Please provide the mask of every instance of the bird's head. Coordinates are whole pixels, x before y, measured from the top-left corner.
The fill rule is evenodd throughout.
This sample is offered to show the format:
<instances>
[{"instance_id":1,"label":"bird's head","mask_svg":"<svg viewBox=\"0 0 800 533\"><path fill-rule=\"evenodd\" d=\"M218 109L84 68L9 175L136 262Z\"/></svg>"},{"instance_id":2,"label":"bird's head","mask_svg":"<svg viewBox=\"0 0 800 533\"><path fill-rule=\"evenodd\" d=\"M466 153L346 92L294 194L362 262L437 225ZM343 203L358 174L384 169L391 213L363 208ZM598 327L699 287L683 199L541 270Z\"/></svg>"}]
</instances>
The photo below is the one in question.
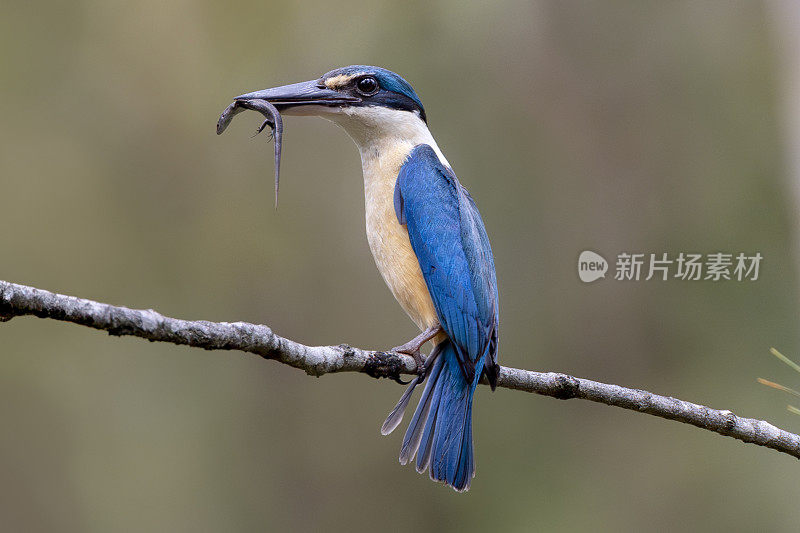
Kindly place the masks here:
<instances>
[{"instance_id":1,"label":"bird's head","mask_svg":"<svg viewBox=\"0 0 800 533\"><path fill-rule=\"evenodd\" d=\"M427 129L425 112L420 99L409 83L397 74L381 67L354 65L329 71L318 79L248 93L236 97L235 101L265 100L271 103L284 115L309 115L320 116L341 125L361 147L371 139L388 136L397 137L409 136L419 129Z\"/></svg>"}]
</instances>

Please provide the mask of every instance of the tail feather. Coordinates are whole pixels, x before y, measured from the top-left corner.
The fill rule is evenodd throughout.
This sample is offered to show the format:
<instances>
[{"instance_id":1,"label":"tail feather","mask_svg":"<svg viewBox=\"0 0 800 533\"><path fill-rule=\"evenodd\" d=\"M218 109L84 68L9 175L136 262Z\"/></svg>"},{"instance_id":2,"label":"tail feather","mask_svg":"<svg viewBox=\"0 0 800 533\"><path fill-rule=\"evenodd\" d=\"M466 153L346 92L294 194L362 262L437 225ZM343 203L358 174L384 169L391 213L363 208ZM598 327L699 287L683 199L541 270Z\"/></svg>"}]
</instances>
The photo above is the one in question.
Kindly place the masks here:
<instances>
[{"instance_id":1,"label":"tail feather","mask_svg":"<svg viewBox=\"0 0 800 533\"><path fill-rule=\"evenodd\" d=\"M435 385L432 381L430 384L433 390L433 394L429 411L425 416L424 425L420 419L420 426L424 427L417 459L416 469L418 473L423 473L429 466L431 460L436 423L438 416L441 399L441 387L438 387L439 379ZM445 366L443 361L442 366Z\"/></svg>"},{"instance_id":2,"label":"tail feather","mask_svg":"<svg viewBox=\"0 0 800 533\"><path fill-rule=\"evenodd\" d=\"M431 478L451 486L458 491L464 491L468 489L475 470L472 436L472 397L477 383L467 383L459 367L454 347L448 339L436 347L442 351L430 372L428 382L404 437L400 455L400 463L405 464L417 456L416 469L421 473L429 469Z\"/></svg>"},{"instance_id":3,"label":"tail feather","mask_svg":"<svg viewBox=\"0 0 800 533\"><path fill-rule=\"evenodd\" d=\"M422 420L426 420L431 409L432 397L432 388L431 384L438 380L442 367L441 361L437 360L431 370L428 378L429 380L425 388L417 409L411 421L404 437L399 459L401 464L405 465L413 459L419 448L422 437L422 432L425 426L419 422Z\"/></svg>"},{"instance_id":4,"label":"tail feather","mask_svg":"<svg viewBox=\"0 0 800 533\"><path fill-rule=\"evenodd\" d=\"M456 484L456 479L472 477L461 473L469 469L469 458L463 451L464 446L468 445L471 454L472 437L469 419L472 391L466 386L461 387L457 384L448 391L447 401L440 406L439 415L434 436L434 453L432 457L430 470L432 479L445 480L459 490L463 490L466 486L466 481Z\"/></svg>"},{"instance_id":5,"label":"tail feather","mask_svg":"<svg viewBox=\"0 0 800 533\"><path fill-rule=\"evenodd\" d=\"M421 474L425 472L425 470L429 468L433 446L432 447L433 437L433 432L430 432L430 434L426 436L425 442L421 448L417 458L416 471ZM431 416L435 424L436 413L431 414Z\"/></svg>"},{"instance_id":6,"label":"tail feather","mask_svg":"<svg viewBox=\"0 0 800 533\"><path fill-rule=\"evenodd\" d=\"M456 487L462 486L466 490L469 486L471 479L475 475L474 458L472 436L472 429L471 414L472 408L471 398L467 409L466 420L466 427L462 437L460 455L457 464L464 466L456 468L455 480L453 485Z\"/></svg>"},{"instance_id":7,"label":"tail feather","mask_svg":"<svg viewBox=\"0 0 800 533\"><path fill-rule=\"evenodd\" d=\"M416 376L411 382L402 396L396 405L387 417L380 430L382 435L389 435L401 422L414 390L420 381L420 376Z\"/></svg>"},{"instance_id":8,"label":"tail feather","mask_svg":"<svg viewBox=\"0 0 800 533\"><path fill-rule=\"evenodd\" d=\"M404 393L396 405L387 417L381 428L381 432L384 436L390 434L401 422L410 400L413 391L423 378L418 376L412 380ZM426 360L425 364L426 366L437 360L440 351L437 345ZM438 370L432 369L427 372L431 374L435 372L438 373ZM426 397L427 392L423 394L423 401Z\"/></svg>"}]
</instances>

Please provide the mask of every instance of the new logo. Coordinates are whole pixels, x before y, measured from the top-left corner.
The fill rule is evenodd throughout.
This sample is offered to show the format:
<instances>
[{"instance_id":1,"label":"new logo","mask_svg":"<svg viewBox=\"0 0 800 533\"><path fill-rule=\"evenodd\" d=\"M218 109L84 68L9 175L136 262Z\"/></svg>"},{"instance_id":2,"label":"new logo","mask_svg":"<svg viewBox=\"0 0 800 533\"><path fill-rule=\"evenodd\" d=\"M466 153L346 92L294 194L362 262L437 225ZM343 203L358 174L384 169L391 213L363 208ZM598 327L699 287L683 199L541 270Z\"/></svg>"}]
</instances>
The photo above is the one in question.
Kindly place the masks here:
<instances>
[{"instance_id":1,"label":"new logo","mask_svg":"<svg viewBox=\"0 0 800 533\"><path fill-rule=\"evenodd\" d=\"M582 282L589 283L601 278L605 278L605 274L608 269L608 263L603 257L596 253L588 250L581 252L578 261L578 274Z\"/></svg>"}]
</instances>

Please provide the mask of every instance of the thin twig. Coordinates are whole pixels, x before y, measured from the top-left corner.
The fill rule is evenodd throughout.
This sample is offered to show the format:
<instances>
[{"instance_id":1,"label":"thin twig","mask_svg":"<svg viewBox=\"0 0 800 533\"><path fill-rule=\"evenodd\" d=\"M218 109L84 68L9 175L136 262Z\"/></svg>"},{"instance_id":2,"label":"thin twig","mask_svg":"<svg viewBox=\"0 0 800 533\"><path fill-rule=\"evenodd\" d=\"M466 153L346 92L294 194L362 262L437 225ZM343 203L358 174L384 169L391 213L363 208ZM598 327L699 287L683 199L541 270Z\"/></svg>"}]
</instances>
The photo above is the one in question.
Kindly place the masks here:
<instances>
[{"instance_id":1,"label":"thin twig","mask_svg":"<svg viewBox=\"0 0 800 533\"><path fill-rule=\"evenodd\" d=\"M0 281L0 322L18 316L30 315L70 322L106 331L111 335L125 335L213 350L237 350L251 353L301 369L313 376L339 372L362 372L374 377L398 378L402 374L414 374L417 366L411 357L392 352L369 351L342 344L337 346L307 346L279 336L266 326L241 322L219 323L204 321L189 321L166 317L152 310L136 310L54 293L31 287ZM773 449L800 459L800 437L761 420L738 417L730 411L713 409L705 406L647 392L551 372L543 373L502 366L497 386L564 399L579 398L648 414L692 425L746 442Z\"/></svg>"}]
</instances>

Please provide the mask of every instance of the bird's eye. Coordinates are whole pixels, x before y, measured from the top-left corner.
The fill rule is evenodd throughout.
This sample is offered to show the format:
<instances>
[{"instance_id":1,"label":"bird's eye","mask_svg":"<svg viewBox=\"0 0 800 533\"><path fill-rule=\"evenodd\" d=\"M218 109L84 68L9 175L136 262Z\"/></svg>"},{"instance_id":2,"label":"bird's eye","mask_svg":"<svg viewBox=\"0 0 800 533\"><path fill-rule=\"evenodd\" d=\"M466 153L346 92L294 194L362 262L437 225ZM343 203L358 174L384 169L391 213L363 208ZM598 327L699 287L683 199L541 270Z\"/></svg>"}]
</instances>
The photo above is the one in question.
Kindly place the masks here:
<instances>
[{"instance_id":1,"label":"bird's eye","mask_svg":"<svg viewBox=\"0 0 800 533\"><path fill-rule=\"evenodd\" d=\"M378 90L379 86L377 81L374 77L368 76L362 78L357 81L356 86L358 92L366 96L374 95Z\"/></svg>"}]
</instances>

